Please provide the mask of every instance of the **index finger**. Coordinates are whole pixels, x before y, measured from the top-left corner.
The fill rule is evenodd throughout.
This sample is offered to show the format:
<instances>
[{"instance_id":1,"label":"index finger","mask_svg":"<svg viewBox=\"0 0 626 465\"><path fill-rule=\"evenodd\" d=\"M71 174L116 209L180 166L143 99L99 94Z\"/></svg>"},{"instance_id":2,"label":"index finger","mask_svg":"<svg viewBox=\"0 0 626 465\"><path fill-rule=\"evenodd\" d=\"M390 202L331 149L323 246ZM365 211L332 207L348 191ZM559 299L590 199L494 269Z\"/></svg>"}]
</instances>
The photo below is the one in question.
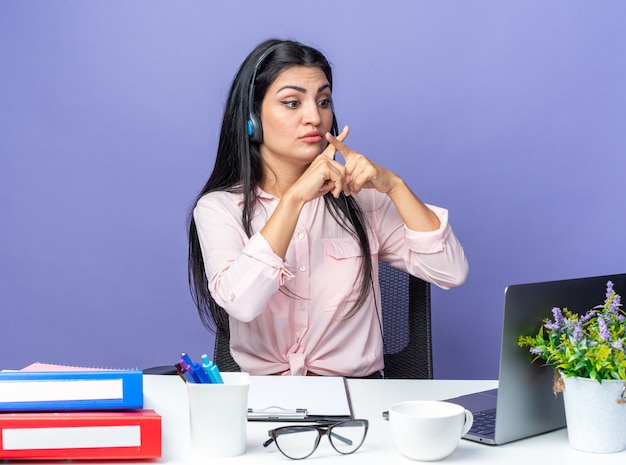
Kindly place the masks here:
<instances>
[{"instance_id":1,"label":"index finger","mask_svg":"<svg viewBox=\"0 0 626 465\"><path fill-rule=\"evenodd\" d=\"M347 162L350 157L356 152L342 142L345 140L345 136L343 137L339 137L343 134L343 130L339 136L335 137L328 133L326 134L326 138L329 142L329 146L331 146L342 155L343 159ZM347 125L344 131L348 129Z\"/></svg>"},{"instance_id":2,"label":"index finger","mask_svg":"<svg viewBox=\"0 0 626 465\"><path fill-rule=\"evenodd\" d=\"M334 140L342 142L347 136L349 132L349 127L345 126L341 132L335 137L329 134L328 132L326 138L329 142L328 145L322 153L324 155L331 159L334 159L334 156L337 149L332 143L332 141L327 137L330 135Z\"/></svg>"}]
</instances>

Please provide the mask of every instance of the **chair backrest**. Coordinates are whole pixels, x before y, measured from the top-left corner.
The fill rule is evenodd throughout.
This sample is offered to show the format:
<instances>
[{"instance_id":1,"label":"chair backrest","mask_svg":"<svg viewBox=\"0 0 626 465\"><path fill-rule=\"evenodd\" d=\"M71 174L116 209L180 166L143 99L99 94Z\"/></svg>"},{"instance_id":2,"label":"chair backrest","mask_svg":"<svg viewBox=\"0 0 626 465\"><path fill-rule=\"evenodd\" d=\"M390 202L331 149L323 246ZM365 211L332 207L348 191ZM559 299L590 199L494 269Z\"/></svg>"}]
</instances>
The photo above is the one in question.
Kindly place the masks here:
<instances>
[{"instance_id":1,"label":"chair backrest","mask_svg":"<svg viewBox=\"0 0 626 465\"><path fill-rule=\"evenodd\" d=\"M229 345L229 336L221 334L218 330L215 336L213 363L219 367L220 371L227 372L237 372L241 371L239 366L232 357ZM228 331L228 319L226 319L227 327Z\"/></svg>"},{"instance_id":2,"label":"chair backrest","mask_svg":"<svg viewBox=\"0 0 626 465\"><path fill-rule=\"evenodd\" d=\"M384 359L385 363L384 373L386 378L397 379L433 379L430 284L403 271L392 267L383 262L379 262L379 279L381 291L381 304L383 320L383 334L385 349Z\"/></svg>"},{"instance_id":3,"label":"chair backrest","mask_svg":"<svg viewBox=\"0 0 626 465\"><path fill-rule=\"evenodd\" d=\"M381 290L381 301L384 345L385 377L395 379L433 379L430 284L405 272L392 267L383 262L379 262L379 279ZM229 345L229 338L216 333L213 361L224 371L240 371L240 368L231 356Z\"/></svg>"}]
</instances>

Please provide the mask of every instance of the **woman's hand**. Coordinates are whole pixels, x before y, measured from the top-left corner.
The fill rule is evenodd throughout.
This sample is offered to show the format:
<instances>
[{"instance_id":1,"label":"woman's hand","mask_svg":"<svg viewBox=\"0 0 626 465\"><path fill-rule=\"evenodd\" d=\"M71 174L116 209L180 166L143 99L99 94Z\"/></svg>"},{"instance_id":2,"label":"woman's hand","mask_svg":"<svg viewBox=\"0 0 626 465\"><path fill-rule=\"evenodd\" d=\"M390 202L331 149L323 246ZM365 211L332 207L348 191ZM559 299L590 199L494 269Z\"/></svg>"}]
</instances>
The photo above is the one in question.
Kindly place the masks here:
<instances>
[{"instance_id":1,"label":"woman's hand","mask_svg":"<svg viewBox=\"0 0 626 465\"><path fill-rule=\"evenodd\" d=\"M401 181L399 177L385 168L373 162L361 154L355 151L343 143L344 138L336 137L327 132L326 137L330 144L324 152L328 157L327 150L332 147L331 157L333 157L335 151L339 152L345 160L345 176L343 182L343 189L346 195L350 195L352 192L358 193L363 189L375 189L382 193L390 194L399 181ZM340 135L346 134L350 129L346 126Z\"/></svg>"},{"instance_id":2,"label":"woman's hand","mask_svg":"<svg viewBox=\"0 0 626 465\"><path fill-rule=\"evenodd\" d=\"M336 150L330 143L323 152L315 158L300 177L280 196L280 200L276 208L261 231L262 234L277 255L284 259L295 229L301 210L306 203L331 191L335 197L339 197L346 183L346 168L340 163L333 160ZM338 142L344 140L348 133L347 127L337 137Z\"/></svg>"},{"instance_id":3,"label":"woman's hand","mask_svg":"<svg viewBox=\"0 0 626 465\"><path fill-rule=\"evenodd\" d=\"M343 189L346 195L359 192L363 189L374 189L389 196L396 207L408 229L415 231L432 231L440 228L440 222L438 218L411 190L399 176L385 168L371 161L361 154L353 150L342 142L344 140L327 133L326 138L333 149L331 157L335 150L341 154L345 161L345 176L343 184ZM347 126L341 133L347 135Z\"/></svg>"},{"instance_id":4,"label":"woman's hand","mask_svg":"<svg viewBox=\"0 0 626 465\"><path fill-rule=\"evenodd\" d=\"M289 194L298 196L305 203L331 192L336 198L340 196L341 191L347 189L347 184L350 180L345 166L334 160L334 155L336 151L333 145L329 144L324 151L313 160L309 166L296 182L291 186ZM347 137L349 130L347 127L334 139L339 143Z\"/></svg>"}]
</instances>

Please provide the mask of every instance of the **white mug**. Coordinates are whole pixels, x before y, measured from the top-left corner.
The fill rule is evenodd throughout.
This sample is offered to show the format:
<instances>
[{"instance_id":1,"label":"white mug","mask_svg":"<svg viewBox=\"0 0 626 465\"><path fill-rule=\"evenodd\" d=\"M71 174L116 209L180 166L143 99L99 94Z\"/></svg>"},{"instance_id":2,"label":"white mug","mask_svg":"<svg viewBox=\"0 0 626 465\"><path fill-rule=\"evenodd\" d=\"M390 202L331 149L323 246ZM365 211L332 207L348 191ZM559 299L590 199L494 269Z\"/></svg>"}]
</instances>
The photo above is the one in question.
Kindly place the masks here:
<instances>
[{"instance_id":1,"label":"white mug","mask_svg":"<svg viewBox=\"0 0 626 465\"><path fill-rule=\"evenodd\" d=\"M443 459L452 453L458 445L462 436L468 432L473 422L473 416L471 412L456 404L443 401L416 400L397 403L389 407L389 424L392 439L397 449L405 456L413 460L426 461L435 461Z\"/></svg>"}]
</instances>

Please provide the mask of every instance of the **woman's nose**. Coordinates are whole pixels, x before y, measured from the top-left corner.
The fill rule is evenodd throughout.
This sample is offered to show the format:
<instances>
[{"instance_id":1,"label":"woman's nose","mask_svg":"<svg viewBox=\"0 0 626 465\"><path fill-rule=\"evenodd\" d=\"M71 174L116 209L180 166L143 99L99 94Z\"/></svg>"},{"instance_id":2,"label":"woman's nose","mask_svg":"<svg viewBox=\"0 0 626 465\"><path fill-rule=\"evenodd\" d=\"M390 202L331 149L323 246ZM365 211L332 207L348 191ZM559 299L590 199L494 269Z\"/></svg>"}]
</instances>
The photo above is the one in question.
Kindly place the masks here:
<instances>
[{"instance_id":1,"label":"woman's nose","mask_svg":"<svg viewBox=\"0 0 626 465\"><path fill-rule=\"evenodd\" d=\"M307 104L305 108L304 121L305 124L319 125L321 121L321 116L320 109L315 101L311 104Z\"/></svg>"}]
</instances>

